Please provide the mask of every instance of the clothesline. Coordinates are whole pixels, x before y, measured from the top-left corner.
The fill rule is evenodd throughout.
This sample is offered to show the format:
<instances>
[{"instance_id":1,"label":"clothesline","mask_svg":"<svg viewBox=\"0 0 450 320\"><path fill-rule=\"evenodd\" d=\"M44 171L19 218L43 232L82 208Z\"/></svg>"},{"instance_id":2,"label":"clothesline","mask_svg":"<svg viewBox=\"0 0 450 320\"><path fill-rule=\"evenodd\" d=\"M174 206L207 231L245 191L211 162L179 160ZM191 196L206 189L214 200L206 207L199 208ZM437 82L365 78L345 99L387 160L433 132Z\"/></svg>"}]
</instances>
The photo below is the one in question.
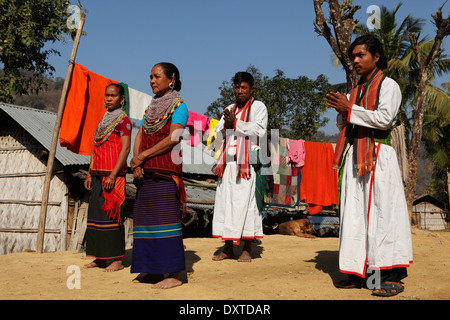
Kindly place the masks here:
<instances>
[{"instance_id":1,"label":"clothesline","mask_svg":"<svg viewBox=\"0 0 450 320\"><path fill-rule=\"evenodd\" d=\"M338 190L337 171L331 167L334 154L334 150L331 143L312 142L301 140L295 140L284 138L280 138L279 145L271 149L276 151L271 156L272 166L276 171L265 177L270 181L266 205L271 206L276 206L293 207L298 206L300 202L307 203L310 214L316 214L322 211L324 207L329 208L335 208L338 202Z\"/></svg>"}]
</instances>

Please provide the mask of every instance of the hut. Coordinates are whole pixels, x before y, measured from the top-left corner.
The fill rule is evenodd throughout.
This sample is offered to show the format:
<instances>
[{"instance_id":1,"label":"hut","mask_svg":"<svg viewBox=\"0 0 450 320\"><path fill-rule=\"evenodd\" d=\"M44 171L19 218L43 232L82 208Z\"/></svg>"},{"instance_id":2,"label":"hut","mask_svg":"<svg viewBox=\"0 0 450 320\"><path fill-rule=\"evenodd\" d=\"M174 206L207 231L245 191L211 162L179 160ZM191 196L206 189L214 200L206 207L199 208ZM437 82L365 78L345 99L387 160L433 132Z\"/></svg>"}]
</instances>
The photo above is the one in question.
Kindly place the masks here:
<instances>
[{"instance_id":1,"label":"hut","mask_svg":"<svg viewBox=\"0 0 450 320\"><path fill-rule=\"evenodd\" d=\"M421 228L421 229L437 231L435 230L449 230L448 215L448 209L447 211L445 203L427 194L417 197L413 202L413 208L412 212Z\"/></svg>"},{"instance_id":2,"label":"hut","mask_svg":"<svg viewBox=\"0 0 450 320\"><path fill-rule=\"evenodd\" d=\"M48 156L52 138L56 114L46 111L0 103L0 254L19 252L26 250L35 250L36 246L42 196ZM75 203L78 199L77 185L72 174L83 168L87 169L90 158L86 156L77 155L65 149L57 146L49 194L44 241L44 252L64 250L68 248L71 223L69 219L75 208Z\"/></svg>"}]
</instances>

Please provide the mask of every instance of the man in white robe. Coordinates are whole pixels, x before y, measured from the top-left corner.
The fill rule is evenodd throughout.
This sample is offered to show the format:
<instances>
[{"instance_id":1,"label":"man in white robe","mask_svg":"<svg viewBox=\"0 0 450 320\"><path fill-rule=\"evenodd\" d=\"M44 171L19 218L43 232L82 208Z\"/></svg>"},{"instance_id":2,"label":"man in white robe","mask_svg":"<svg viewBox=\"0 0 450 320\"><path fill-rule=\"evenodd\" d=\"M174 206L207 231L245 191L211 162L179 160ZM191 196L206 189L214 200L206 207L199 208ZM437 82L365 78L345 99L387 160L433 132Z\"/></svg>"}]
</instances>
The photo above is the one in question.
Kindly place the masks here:
<instances>
[{"instance_id":1,"label":"man in white robe","mask_svg":"<svg viewBox=\"0 0 450 320\"><path fill-rule=\"evenodd\" d=\"M358 97L361 104L367 103L364 88L375 90L372 86L375 74L382 76L381 68L386 67L386 60L380 42L372 36L362 36L354 41L350 49L354 66L365 86L354 88L363 92L352 91L348 96L337 93L327 94L327 103L339 112L337 124L340 129L349 128L369 128L368 133L375 135L374 148L374 162L365 173L356 167L357 159L355 135L345 131L350 147L341 154L343 162L340 204L340 225L339 268L342 273L349 274L349 279L340 283L340 288L359 288L365 286L373 290L371 294L383 296L393 296L405 290L401 280L407 276L406 268L412 263L412 244L409 218L402 179L395 150L390 146L388 140L377 139L377 132L383 134L383 139L395 123L401 102L401 92L399 86L392 78L383 77L375 94L377 98L374 110L351 102L351 95ZM363 279L372 278L371 284Z\"/></svg>"},{"instance_id":2,"label":"man in white robe","mask_svg":"<svg viewBox=\"0 0 450 320\"><path fill-rule=\"evenodd\" d=\"M242 253L238 258L238 262L251 262L251 244L253 239L263 238L262 217L258 209L255 194L256 178L255 171L252 165L247 166L248 170L248 176L244 177L239 176L243 160L239 158L240 138L249 137L249 146L252 151L260 149L258 139L266 136L268 116L266 107L261 101L253 100L254 80L250 73L244 72L238 72L234 78L234 88L236 99L236 104L228 106L216 127L216 136L226 137L222 150L226 151L226 162L223 167L223 171L219 176L216 192L215 204L212 227L212 236L225 239L225 249L220 253L212 258L217 261L234 258L233 244L237 245L242 238L245 244ZM245 106L249 108L248 116L244 121L241 113L245 111Z\"/></svg>"}]
</instances>

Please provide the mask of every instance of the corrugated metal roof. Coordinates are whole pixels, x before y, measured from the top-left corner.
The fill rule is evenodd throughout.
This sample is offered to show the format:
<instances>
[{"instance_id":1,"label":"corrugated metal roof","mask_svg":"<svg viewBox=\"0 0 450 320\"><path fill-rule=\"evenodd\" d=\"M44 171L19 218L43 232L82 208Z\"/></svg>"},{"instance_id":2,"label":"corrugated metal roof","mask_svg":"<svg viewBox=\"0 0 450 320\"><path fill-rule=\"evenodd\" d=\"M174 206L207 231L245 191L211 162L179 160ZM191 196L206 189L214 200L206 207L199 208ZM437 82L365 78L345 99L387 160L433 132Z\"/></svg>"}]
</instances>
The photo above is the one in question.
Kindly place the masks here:
<instances>
[{"instance_id":1,"label":"corrugated metal roof","mask_svg":"<svg viewBox=\"0 0 450 320\"><path fill-rule=\"evenodd\" d=\"M49 111L0 103L0 109L4 110L7 114L29 133L48 150L50 149L56 117L55 113ZM183 172L193 174L208 175L212 174L211 169L215 161L211 151L206 149L204 145L200 143L196 146L192 147L187 144L187 137L181 141L181 148L183 156ZM65 166L70 165L88 165L90 162L90 156L76 154L59 145L58 139L55 158ZM133 150L135 138L138 132L137 128L133 128L131 140L131 149ZM128 165L133 157L133 152L131 151L128 157Z\"/></svg>"},{"instance_id":2,"label":"corrugated metal roof","mask_svg":"<svg viewBox=\"0 0 450 320\"><path fill-rule=\"evenodd\" d=\"M0 103L0 108L10 116L15 121L28 132L44 147L48 150L50 149L53 135L54 127L56 120L56 114L50 111L42 110L26 107L17 106L3 103ZM58 141L55 158L65 166L70 165L89 165L90 161L90 156L80 155L74 153L60 146Z\"/></svg>"},{"instance_id":3,"label":"corrugated metal roof","mask_svg":"<svg viewBox=\"0 0 450 320\"><path fill-rule=\"evenodd\" d=\"M212 151L208 150L201 142L196 146L189 146L186 139L181 140L181 147L183 158L183 172L192 174L209 175L213 175L211 170L215 162Z\"/></svg>"}]
</instances>

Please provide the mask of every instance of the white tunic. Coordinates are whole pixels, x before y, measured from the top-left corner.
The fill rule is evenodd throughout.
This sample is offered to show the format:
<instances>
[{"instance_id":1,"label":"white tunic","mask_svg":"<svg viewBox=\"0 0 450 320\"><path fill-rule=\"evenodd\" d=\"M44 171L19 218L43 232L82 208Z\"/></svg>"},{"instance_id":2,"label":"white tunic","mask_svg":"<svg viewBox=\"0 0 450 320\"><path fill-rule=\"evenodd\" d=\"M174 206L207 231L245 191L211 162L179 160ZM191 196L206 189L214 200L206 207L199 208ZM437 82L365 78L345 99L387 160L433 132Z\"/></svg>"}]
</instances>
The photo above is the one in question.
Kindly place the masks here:
<instances>
[{"instance_id":1,"label":"white tunic","mask_svg":"<svg viewBox=\"0 0 450 320\"><path fill-rule=\"evenodd\" d=\"M390 269L394 267L405 267L412 263L412 244L409 218L402 180L395 150L390 146L375 142L375 147L378 154L373 171L361 177L357 176L352 145L347 152L343 172L340 202L341 217L340 228L339 257L340 272L359 275L364 277L366 270L366 265L371 269ZM347 121L354 124L371 128L385 130L390 129L395 122L401 101L401 92L397 83L390 78L386 78L381 85L378 110L370 111L361 106L353 105L350 110ZM338 127L342 119L338 115Z\"/></svg>"},{"instance_id":2,"label":"white tunic","mask_svg":"<svg viewBox=\"0 0 450 320\"><path fill-rule=\"evenodd\" d=\"M262 217L258 209L255 194L255 172L252 166L250 166L250 179L237 178L237 165L235 161L226 163L223 175L218 181L216 193L212 229L212 233L213 237L219 237L225 240L233 240L234 244L239 244L240 239L263 238ZM237 120L235 133L253 137L261 137L266 136L268 116L266 107L262 102L255 100L251 106L249 122ZM224 129L224 120L223 115L216 127L216 135ZM235 148L229 147L228 155L234 155L236 152ZM252 143L252 151L259 148L257 143ZM230 109L234 106L231 105L226 108ZM231 139L235 138L231 135Z\"/></svg>"}]
</instances>

